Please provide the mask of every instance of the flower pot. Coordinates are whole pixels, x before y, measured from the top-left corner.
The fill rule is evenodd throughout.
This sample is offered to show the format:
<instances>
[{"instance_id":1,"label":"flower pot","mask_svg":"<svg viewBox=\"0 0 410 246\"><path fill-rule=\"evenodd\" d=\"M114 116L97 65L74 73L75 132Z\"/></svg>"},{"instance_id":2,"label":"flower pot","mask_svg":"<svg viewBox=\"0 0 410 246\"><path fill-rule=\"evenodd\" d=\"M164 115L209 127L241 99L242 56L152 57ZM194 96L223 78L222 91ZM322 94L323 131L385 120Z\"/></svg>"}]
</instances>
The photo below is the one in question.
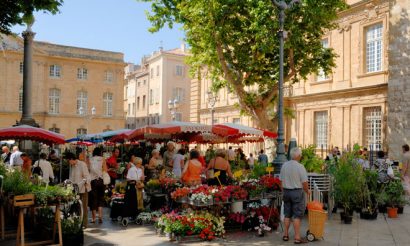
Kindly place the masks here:
<instances>
[{"instance_id":1,"label":"flower pot","mask_svg":"<svg viewBox=\"0 0 410 246\"><path fill-rule=\"evenodd\" d=\"M63 245L83 245L84 243L84 235L83 231L78 232L80 233L74 234L65 234L63 233L62 237L63 241Z\"/></svg>"},{"instance_id":2,"label":"flower pot","mask_svg":"<svg viewBox=\"0 0 410 246\"><path fill-rule=\"evenodd\" d=\"M387 209L387 213L389 218L396 218L398 217L397 212L398 212L398 208L396 208L388 207Z\"/></svg>"},{"instance_id":3,"label":"flower pot","mask_svg":"<svg viewBox=\"0 0 410 246\"><path fill-rule=\"evenodd\" d=\"M345 213L344 219L344 223L347 224L352 224L352 220L353 216L351 215L346 215Z\"/></svg>"},{"instance_id":4,"label":"flower pot","mask_svg":"<svg viewBox=\"0 0 410 246\"><path fill-rule=\"evenodd\" d=\"M404 211L404 207L398 207L398 214L403 214Z\"/></svg>"},{"instance_id":5,"label":"flower pot","mask_svg":"<svg viewBox=\"0 0 410 246\"><path fill-rule=\"evenodd\" d=\"M241 213L243 210L243 201L234 201L231 205L231 211L234 213Z\"/></svg>"},{"instance_id":6,"label":"flower pot","mask_svg":"<svg viewBox=\"0 0 410 246\"><path fill-rule=\"evenodd\" d=\"M378 213L379 212L375 211L372 213L371 213L368 211L361 211L360 214L360 218L362 219L369 220L373 220L377 219Z\"/></svg>"},{"instance_id":7,"label":"flower pot","mask_svg":"<svg viewBox=\"0 0 410 246\"><path fill-rule=\"evenodd\" d=\"M384 205L380 205L378 209L380 213L386 213L387 211L387 207Z\"/></svg>"},{"instance_id":8,"label":"flower pot","mask_svg":"<svg viewBox=\"0 0 410 246\"><path fill-rule=\"evenodd\" d=\"M345 216L345 212L341 212L340 215L341 222L342 221L344 221Z\"/></svg>"}]
</instances>

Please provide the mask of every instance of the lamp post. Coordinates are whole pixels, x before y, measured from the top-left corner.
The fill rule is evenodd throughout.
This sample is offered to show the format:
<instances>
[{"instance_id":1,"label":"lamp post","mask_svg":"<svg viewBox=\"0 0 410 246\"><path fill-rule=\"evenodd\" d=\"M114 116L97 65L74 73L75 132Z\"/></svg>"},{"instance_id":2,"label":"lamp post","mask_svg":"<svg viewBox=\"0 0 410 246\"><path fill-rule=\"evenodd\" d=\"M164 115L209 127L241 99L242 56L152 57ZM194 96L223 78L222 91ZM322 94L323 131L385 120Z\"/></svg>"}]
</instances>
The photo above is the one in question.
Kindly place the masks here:
<instances>
[{"instance_id":1,"label":"lamp post","mask_svg":"<svg viewBox=\"0 0 410 246\"><path fill-rule=\"evenodd\" d=\"M279 60L279 81L278 85L279 91L279 99L277 113L278 111L278 133L277 144L276 157L273 162L275 166L275 172L279 173L284 162L288 161L285 154L284 137L284 129L283 109L284 107L283 102L283 98L284 68L284 40L286 37L286 31L284 30L285 14L286 10L293 7L293 5L300 3L300 0L293 0L288 4L283 0L280 1L276 0L272 0L273 5L279 8L279 23L280 25L278 35L280 43Z\"/></svg>"},{"instance_id":2,"label":"lamp post","mask_svg":"<svg viewBox=\"0 0 410 246\"><path fill-rule=\"evenodd\" d=\"M177 111L179 107L180 106L179 101L176 97L175 99L171 100L168 101L168 107L171 113L172 119L172 121L176 121L176 117Z\"/></svg>"},{"instance_id":3,"label":"lamp post","mask_svg":"<svg viewBox=\"0 0 410 246\"><path fill-rule=\"evenodd\" d=\"M86 124L86 132L88 135L88 129L89 123L91 120L96 114L96 109L94 105L91 109L91 114L87 114L87 110L82 107L79 108L79 114L83 117L84 117ZM84 138L86 134L83 134L83 140Z\"/></svg>"},{"instance_id":4,"label":"lamp post","mask_svg":"<svg viewBox=\"0 0 410 246\"><path fill-rule=\"evenodd\" d=\"M215 124L214 123L214 116L215 108L214 110L215 105L218 100L218 98L216 94L215 94L211 91L207 91L208 101L209 107L210 105L211 117L211 125Z\"/></svg>"}]
</instances>

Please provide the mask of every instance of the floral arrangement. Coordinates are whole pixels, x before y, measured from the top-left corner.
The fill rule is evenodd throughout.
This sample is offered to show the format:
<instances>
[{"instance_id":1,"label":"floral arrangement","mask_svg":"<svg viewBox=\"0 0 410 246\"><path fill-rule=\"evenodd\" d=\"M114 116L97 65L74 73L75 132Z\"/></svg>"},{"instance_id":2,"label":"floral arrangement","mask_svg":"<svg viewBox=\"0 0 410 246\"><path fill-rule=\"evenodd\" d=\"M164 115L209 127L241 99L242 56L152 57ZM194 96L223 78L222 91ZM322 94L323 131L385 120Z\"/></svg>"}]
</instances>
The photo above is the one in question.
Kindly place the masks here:
<instances>
[{"instance_id":1,"label":"floral arrangement","mask_svg":"<svg viewBox=\"0 0 410 246\"><path fill-rule=\"evenodd\" d=\"M227 186L227 190L228 188L231 192L231 195L232 199L237 200L246 200L248 196L248 192L246 190L239 186Z\"/></svg>"},{"instance_id":2,"label":"floral arrangement","mask_svg":"<svg viewBox=\"0 0 410 246\"><path fill-rule=\"evenodd\" d=\"M250 209L257 209L261 207L261 204L257 202L252 202L250 203L246 206Z\"/></svg>"},{"instance_id":3,"label":"floral arrangement","mask_svg":"<svg viewBox=\"0 0 410 246\"><path fill-rule=\"evenodd\" d=\"M263 217L264 216L258 216L259 225L254 228L257 232L259 237L260 236L264 236L264 233L267 232L271 231L273 229L267 225Z\"/></svg>"},{"instance_id":4,"label":"floral arrangement","mask_svg":"<svg viewBox=\"0 0 410 246\"><path fill-rule=\"evenodd\" d=\"M178 214L174 212L162 215L158 220L156 227L163 230L168 233L173 233L177 236L184 236L197 235L200 239L205 240L212 240L217 237L225 234L224 224L226 219L223 217L217 217L213 215L208 212L204 212L200 211L200 212L189 213L185 214Z\"/></svg>"},{"instance_id":5,"label":"floral arrangement","mask_svg":"<svg viewBox=\"0 0 410 246\"><path fill-rule=\"evenodd\" d=\"M220 187L212 190L211 193L213 194L214 200L217 203L221 203L226 202L230 199L231 195L231 194L230 190L225 187Z\"/></svg>"},{"instance_id":6,"label":"floral arrangement","mask_svg":"<svg viewBox=\"0 0 410 246\"><path fill-rule=\"evenodd\" d=\"M82 218L76 215L70 215L66 218L63 218L61 221L61 225L63 234L73 235L76 234L80 233L82 230Z\"/></svg>"},{"instance_id":7,"label":"floral arrangement","mask_svg":"<svg viewBox=\"0 0 410 246\"><path fill-rule=\"evenodd\" d=\"M243 224L245 222L246 216L245 214L237 212L238 213L230 213L228 217L229 221L231 221L238 224Z\"/></svg>"},{"instance_id":8,"label":"floral arrangement","mask_svg":"<svg viewBox=\"0 0 410 246\"><path fill-rule=\"evenodd\" d=\"M265 175L261 177L259 182L265 189L266 190L280 190L281 184L281 182L279 178L276 178L271 175Z\"/></svg>"},{"instance_id":9,"label":"floral arrangement","mask_svg":"<svg viewBox=\"0 0 410 246\"><path fill-rule=\"evenodd\" d=\"M177 179L170 177L163 177L159 179L159 180L161 187L168 191L175 189L176 187L180 187L181 185L179 184Z\"/></svg>"},{"instance_id":10,"label":"floral arrangement","mask_svg":"<svg viewBox=\"0 0 410 246\"><path fill-rule=\"evenodd\" d=\"M208 204L209 203L213 200L213 196L210 194L199 192L201 193L195 193L191 195L190 200L195 203L195 202L198 203Z\"/></svg>"},{"instance_id":11,"label":"floral arrangement","mask_svg":"<svg viewBox=\"0 0 410 246\"><path fill-rule=\"evenodd\" d=\"M190 189L186 187L181 187L183 188L178 188L173 192L171 194L171 198L174 200L176 200L180 198L186 197L190 194L191 190Z\"/></svg>"},{"instance_id":12,"label":"floral arrangement","mask_svg":"<svg viewBox=\"0 0 410 246\"><path fill-rule=\"evenodd\" d=\"M137 222L138 220L142 223L145 224L152 223L156 223L161 216L162 216L162 212L160 211L154 211L152 212L141 212L137 217Z\"/></svg>"},{"instance_id":13,"label":"floral arrangement","mask_svg":"<svg viewBox=\"0 0 410 246\"><path fill-rule=\"evenodd\" d=\"M148 189L153 189L153 190L161 188L161 184L159 180L157 179L152 179L147 182L145 187Z\"/></svg>"}]
</instances>

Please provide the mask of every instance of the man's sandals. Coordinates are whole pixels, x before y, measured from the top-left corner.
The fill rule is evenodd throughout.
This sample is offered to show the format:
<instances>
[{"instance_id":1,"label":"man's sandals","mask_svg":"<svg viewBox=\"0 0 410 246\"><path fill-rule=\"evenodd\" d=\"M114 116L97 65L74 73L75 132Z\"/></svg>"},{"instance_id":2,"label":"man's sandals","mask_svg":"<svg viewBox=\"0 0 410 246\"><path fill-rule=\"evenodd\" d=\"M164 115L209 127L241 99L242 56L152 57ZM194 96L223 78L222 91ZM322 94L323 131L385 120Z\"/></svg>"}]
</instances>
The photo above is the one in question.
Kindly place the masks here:
<instances>
[{"instance_id":1,"label":"man's sandals","mask_svg":"<svg viewBox=\"0 0 410 246\"><path fill-rule=\"evenodd\" d=\"M298 240L295 239L294 244L301 244L308 243L307 239L303 238L302 238Z\"/></svg>"}]
</instances>

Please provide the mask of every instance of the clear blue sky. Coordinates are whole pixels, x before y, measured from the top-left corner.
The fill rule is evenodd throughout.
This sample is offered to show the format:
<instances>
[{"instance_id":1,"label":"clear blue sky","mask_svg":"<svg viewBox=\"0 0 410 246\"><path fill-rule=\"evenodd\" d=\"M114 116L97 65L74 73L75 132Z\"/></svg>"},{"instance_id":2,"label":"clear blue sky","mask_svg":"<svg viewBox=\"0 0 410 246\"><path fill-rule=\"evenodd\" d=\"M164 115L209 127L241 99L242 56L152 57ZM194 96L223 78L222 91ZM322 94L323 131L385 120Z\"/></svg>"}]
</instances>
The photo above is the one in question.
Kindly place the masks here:
<instances>
[{"instance_id":1,"label":"clear blue sky","mask_svg":"<svg viewBox=\"0 0 410 246\"><path fill-rule=\"evenodd\" d=\"M48 42L65 45L121 52L124 53L126 63L127 62L139 63L142 56L159 49L162 40L164 49L170 49L179 47L184 37L183 31L178 27L174 27L172 30L164 29L157 33L152 34L147 30L151 25L145 14L145 10L150 10L150 4L139 2L135 0L65 0L63 5L60 9L61 13L54 15L40 12L35 14L36 21L33 26L33 30L36 34L35 40ZM26 28L22 26L15 26L12 31L19 34Z\"/></svg>"}]
</instances>

